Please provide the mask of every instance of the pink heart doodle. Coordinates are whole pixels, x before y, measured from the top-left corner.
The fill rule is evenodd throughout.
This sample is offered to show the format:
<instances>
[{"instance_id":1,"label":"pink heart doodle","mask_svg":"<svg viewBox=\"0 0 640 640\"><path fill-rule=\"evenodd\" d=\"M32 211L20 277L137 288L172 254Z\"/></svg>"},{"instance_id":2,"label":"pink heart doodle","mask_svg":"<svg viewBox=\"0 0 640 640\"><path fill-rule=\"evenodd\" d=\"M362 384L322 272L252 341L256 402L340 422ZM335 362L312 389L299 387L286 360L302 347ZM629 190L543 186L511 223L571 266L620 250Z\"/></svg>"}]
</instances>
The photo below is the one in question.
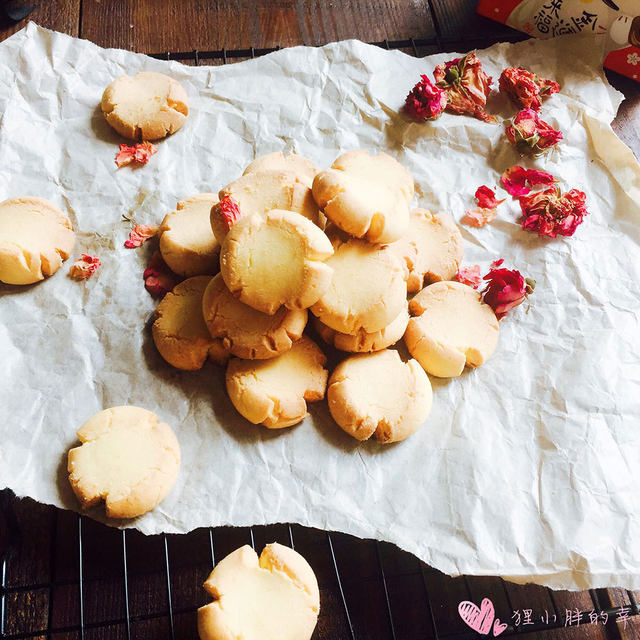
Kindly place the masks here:
<instances>
[{"instance_id":1,"label":"pink heart doodle","mask_svg":"<svg viewBox=\"0 0 640 640\"><path fill-rule=\"evenodd\" d=\"M484 598L479 609L473 602L467 601L463 601L459 603L458 608L459 615L468 626L475 631L483 635L487 635L490 631L495 615L494 605L489 598Z\"/></svg>"},{"instance_id":2,"label":"pink heart doodle","mask_svg":"<svg viewBox=\"0 0 640 640\"><path fill-rule=\"evenodd\" d=\"M508 627L507 623L501 623L499 618L495 618L493 625L493 636L496 637L503 633L503 631Z\"/></svg>"}]
</instances>

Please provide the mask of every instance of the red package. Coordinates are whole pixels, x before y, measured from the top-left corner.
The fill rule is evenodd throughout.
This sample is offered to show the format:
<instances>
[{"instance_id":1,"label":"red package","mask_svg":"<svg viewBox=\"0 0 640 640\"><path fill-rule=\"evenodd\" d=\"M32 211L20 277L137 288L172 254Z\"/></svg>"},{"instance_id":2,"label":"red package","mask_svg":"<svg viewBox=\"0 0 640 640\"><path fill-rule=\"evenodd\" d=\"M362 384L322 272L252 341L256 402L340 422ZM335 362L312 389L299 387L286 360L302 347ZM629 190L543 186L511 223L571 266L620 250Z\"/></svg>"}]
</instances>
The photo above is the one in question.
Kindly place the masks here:
<instances>
[{"instance_id":1,"label":"red package","mask_svg":"<svg viewBox=\"0 0 640 640\"><path fill-rule=\"evenodd\" d=\"M608 40L607 45L612 50L603 62L605 67L640 82L640 2L636 0L591 0L587 3L582 0L480 0L477 10L479 14L525 32L534 37L548 38L560 35L589 31L600 35Z\"/></svg>"}]
</instances>

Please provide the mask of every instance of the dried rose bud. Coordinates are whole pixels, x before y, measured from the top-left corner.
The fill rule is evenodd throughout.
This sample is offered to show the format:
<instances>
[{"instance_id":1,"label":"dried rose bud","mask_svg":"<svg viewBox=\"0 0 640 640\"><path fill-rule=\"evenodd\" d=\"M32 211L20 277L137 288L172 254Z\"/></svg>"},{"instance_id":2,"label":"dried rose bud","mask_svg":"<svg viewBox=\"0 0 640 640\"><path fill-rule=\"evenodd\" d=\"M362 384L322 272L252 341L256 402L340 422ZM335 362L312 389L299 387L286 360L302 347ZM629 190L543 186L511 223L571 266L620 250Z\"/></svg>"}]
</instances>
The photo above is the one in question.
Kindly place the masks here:
<instances>
[{"instance_id":1,"label":"dried rose bud","mask_svg":"<svg viewBox=\"0 0 640 640\"><path fill-rule=\"evenodd\" d=\"M487 186L483 185L475 191L475 197L479 206L473 209L467 210L464 217L462 218L462 222L470 226L478 227L482 227L494 220L497 215L497 207L506 199L497 200L495 196L495 192Z\"/></svg>"},{"instance_id":2,"label":"dried rose bud","mask_svg":"<svg viewBox=\"0 0 640 640\"><path fill-rule=\"evenodd\" d=\"M220 215L228 230L241 218L241 212L237 202L235 202L230 196L226 196L219 202L219 207Z\"/></svg>"},{"instance_id":3,"label":"dried rose bud","mask_svg":"<svg viewBox=\"0 0 640 640\"><path fill-rule=\"evenodd\" d=\"M499 267L504 263L502 259L492 263L490 271L482 278L488 282L483 292L483 299L485 303L491 306L499 320L503 318L507 312L522 303L527 296L527 281L519 271Z\"/></svg>"},{"instance_id":4,"label":"dried rose bud","mask_svg":"<svg viewBox=\"0 0 640 640\"><path fill-rule=\"evenodd\" d=\"M541 108L541 99L559 91L561 86L556 82L542 77L521 67L506 68L502 73L499 79L499 87L500 91L507 93L517 105L524 109L533 109L537 111Z\"/></svg>"},{"instance_id":5,"label":"dried rose bud","mask_svg":"<svg viewBox=\"0 0 640 640\"><path fill-rule=\"evenodd\" d=\"M474 51L461 58L458 58L437 66L434 71L435 82L440 88L446 90L448 100L446 108L450 112L458 114L468 114L484 121L495 121L494 117L489 115L484 111L492 80L482 69L482 65Z\"/></svg>"},{"instance_id":6,"label":"dried rose bud","mask_svg":"<svg viewBox=\"0 0 640 640\"><path fill-rule=\"evenodd\" d=\"M158 150L157 146L147 142L141 142L134 145L120 144L119 147L119 151L116 155L115 162L118 168L125 166L133 162L137 164L143 165L147 163L153 154L155 154Z\"/></svg>"},{"instance_id":7,"label":"dried rose bud","mask_svg":"<svg viewBox=\"0 0 640 640\"><path fill-rule=\"evenodd\" d=\"M532 109L523 109L512 119L512 123L506 127L506 134L511 143L515 145L518 150L521 154L538 155L558 143L563 137L562 133L552 127L547 123L539 118L537 112Z\"/></svg>"},{"instance_id":8,"label":"dried rose bud","mask_svg":"<svg viewBox=\"0 0 640 640\"><path fill-rule=\"evenodd\" d=\"M572 236L585 217L589 213L586 208L586 196L584 192L573 189L563 195L555 185L544 190L520 198L520 204L524 219L522 225L523 229L536 232L541 236L546 236L554 238L558 235L567 236Z\"/></svg>"},{"instance_id":9,"label":"dried rose bud","mask_svg":"<svg viewBox=\"0 0 640 640\"><path fill-rule=\"evenodd\" d=\"M476 264L468 267L463 267L459 268L454 279L457 281L472 287L472 288L477 289L483 279L480 272L480 266Z\"/></svg>"},{"instance_id":10,"label":"dried rose bud","mask_svg":"<svg viewBox=\"0 0 640 640\"><path fill-rule=\"evenodd\" d=\"M90 278L101 265L101 261L99 258L91 256L87 254L81 254L81 257L70 267L69 276L75 279L84 280Z\"/></svg>"},{"instance_id":11,"label":"dried rose bud","mask_svg":"<svg viewBox=\"0 0 640 640\"><path fill-rule=\"evenodd\" d=\"M432 83L426 75L421 75L421 81L416 84L405 100L404 111L412 117L419 120L434 120L442 113L447 104L447 92Z\"/></svg>"},{"instance_id":12,"label":"dried rose bud","mask_svg":"<svg viewBox=\"0 0 640 640\"><path fill-rule=\"evenodd\" d=\"M130 232L128 240L125 241L124 246L128 248L138 248L157 233L159 227L155 225L149 225L137 224Z\"/></svg>"},{"instance_id":13,"label":"dried rose bud","mask_svg":"<svg viewBox=\"0 0 640 640\"><path fill-rule=\"evenodd\" d=\"M516 198L529 193L533 187L541 185L548 185L552 184L556 181L553 175L543 171L532 169L528 170L519 165L515 165L504 171L501 177L501 182L506 191L511 195Z\"/></svg>"},{"instance_id":14,"label":"dried rose bud","mask_svg":"<svg viewBox=\"0 0 640 640\"><path fill-rule=\"evenodd\" d=\"M157 250L152 255L147 267L143 273L143 278L145 282L145 288L154 296L162 297L172 289L178 283L179 279L169 268Z\"/></svg>"}]
</instances>

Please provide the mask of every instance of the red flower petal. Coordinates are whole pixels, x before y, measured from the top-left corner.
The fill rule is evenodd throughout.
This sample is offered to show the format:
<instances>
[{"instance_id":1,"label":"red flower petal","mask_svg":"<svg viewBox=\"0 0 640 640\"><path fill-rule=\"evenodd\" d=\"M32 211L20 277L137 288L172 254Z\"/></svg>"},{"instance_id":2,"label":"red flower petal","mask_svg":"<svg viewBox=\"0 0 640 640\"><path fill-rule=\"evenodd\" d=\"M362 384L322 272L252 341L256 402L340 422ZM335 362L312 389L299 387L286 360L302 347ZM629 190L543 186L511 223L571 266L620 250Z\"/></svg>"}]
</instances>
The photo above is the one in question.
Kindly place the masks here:
<instances>
[{"instance_id":1,"label":"red flower petal","mask_svg":"<svg viewBox=\"0 0 640 640\"><path fill-rule=\"evenodd\" d=\"M157 251L152 255L147 267L143 273L143 278L145 282L145 288L153 295L162 297L172 289L178 283L179 279L169 268L162 258L160 253Z\"/></svg>"},{"instance_id":2,"label":"red flower petal","mask_svg":"<svg viewBox=\"0 0 640 640\"><path fill-rule=\"evenodd\" d=\"M446 107L447 103L447 92L432 83L427 75L421 75L421 81L417 83L405 99L404 111L412 117L419 120L432 120L438 117Z\"/></svg>"},{"instance_id":3,"label":"red flower petal","mask_svg":"<svg viewBox=\"0 0 640 640\"><path fill-rule=\"evenodd\" d=\"M530 109L539 110L541 106L541 99L559 91L560 87L558 83L539 76L521 67L504 69L499 80L499 90L508 94L516 104L523 108Z\"/></svg>"},{"instance_id":4,"label":"red flower petal","mask_svg":"<svg viewBox=\"0 0 640 640\"><path fill-rule=\"evenodd\" d=\"M500 204L507 199L497 200L495 196L495 192L487 186L483 185L476 190L475 195L478 202L479 207L489 209L495 209Z\"/></svg>"},{"instance_id":5,"label":"red flower petal","mask_svg":"<svg viewBox=\"0 0 640 640\"><path fill-rule=\"evenodd\" d=\"M147 225L137 224L130 232L128 240L125 241L124 246L128 248L138 248L157 233L159 227L155 225Z\"/></svg>"},{"instance_id":6,"label":"red flower petal","mask_svg":"<svg viewBox=\"0 0 640 640\"><path fill-rule=\"evenodd\" d=\"M157 146L147 142L141 142L134 145L120 144L119 147L119 151L116 156L115 161L118 168L125 166L133 162L137 164L145 164L149 161L150 157L158 151Z\"/></svg>"},{"instance_id":7,"label":"red flower petal","mask_svg":"<svg viewBox=\"0 0 640 640\"><path fill-rule=\"evenodd\" d=\"M221 217L229 230L240 218L242 214L237 203L229 196L225 196L219 203Z\"/></svg>"},{"instance_id":8,"label":"red flower petal","mask_svg":"<svg viewBox=\"0 0 640 640\"><path fill-rule=\"evenodd\" d=\"M81 257L70 267L69 276L79 280L89 279L101 265L101 262L99 258L91 256L87 254L81 254Z\"/></svg>"},{"instance_id":9,"label":"red flower petal","mask_svg":"<svg viewBox=\"0 0 640 640\"><path fill-rule=\"evenodd\" d=\"M510 125L506 126L505 131L510 142L515 145L521 154L531 154L538 155L559 142L563 138L563 134L559 131L554 129L547 123L540 118L536 111L532 109L524 109L517 114L512 120Z\"/></svg>"},{"instance_id":10,"label":"red flower petal","mask_svg":"<svg viewBox=\"0 0 640 640\"><path fill-rule=\"evenodd\" d=\"M530 192L532 187L545 184L552 184L556 181L553 175L543 171L537 170L528 170L518 165L515 165L506 170L501 177L501 182L506 191L511 195L517 198Z\"/></svg>"},{"instance_id":11,"label":"red flower petal","mask_svg":"<svg viewBox=\"0 0 640 640\"><path fill-rule=\"evenodd\" d=\"M527 284L525 279L519 271L502 268L498 268L503 262L502 258L492 263L490 270L482 279L488 281L483 293L483 299L485 303L492 307L498 319L502 319L507 312L523 302L527 294Z\"/></svg>"},{"instance_id":12,"label":"red flower petal","mask_svg":"<svg viewBox=\"0 0 640 640\"><path fill-rule=\"evenodd\" d=\"M520 204L524 219L522 225L523 229L536 232L541 236L554 238L558 235L567 236L572 236L585 217L589 213L586 208L586 195L581 191L573 189L563 195L555 186L520 198Z\"/></svg>"},{"instance_id":13,"label":"red flower petal","mask_svg":"<svg viewBox=\"0 0 640 640\"><path fill-rule=\"evenodd\" d=\"M458 282L468 285L475 289L477 289L480 284L482 279L480 271L480 266L476 264L469 267L463 267L458 269L455 278Z\"/></svg>"}]
</instances>

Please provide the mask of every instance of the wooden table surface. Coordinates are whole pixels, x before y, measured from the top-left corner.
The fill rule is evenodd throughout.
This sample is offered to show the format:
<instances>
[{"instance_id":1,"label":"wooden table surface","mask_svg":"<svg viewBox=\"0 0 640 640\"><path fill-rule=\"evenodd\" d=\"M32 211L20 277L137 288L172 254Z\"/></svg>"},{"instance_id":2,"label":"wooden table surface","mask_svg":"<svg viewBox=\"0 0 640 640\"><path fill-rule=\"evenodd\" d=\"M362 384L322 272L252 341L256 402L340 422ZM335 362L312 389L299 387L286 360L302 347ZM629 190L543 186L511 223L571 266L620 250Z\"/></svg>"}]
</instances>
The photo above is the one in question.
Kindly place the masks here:
<instances>
[{"instance_id":1,"label":"wooden table surface","mask_svg":"<svg viewBox=\"0 0 640 640\"><path fill-rule=\"evenodd\" d=\"M288 542L288 531L277 527L261 527L254 530L199 530L187 536L144 538L135 532L124 535L69 513L13 498L6 491L0 496L0 549L0 615L6 616L0 637L77 638L195 638L194 609L205 601L200 585L209 568L215 537L216 559L235 548L239 535L255 541L257 547L276 538ZM361 0L256 0L41 0L29 19L49 28L91 40L104 47L118 47L146 53L320 44L349 37L364 40L439 39L447 50L467 50L480 35L496 40L506 36L509 30L475 15L476 0ZM504 621L513 623L513 612L532 608L537 612L565 612L576 607L587 612L597 603L601 608L628 607L636 614L640 594L614 589L578 593L554 592L534 586L517 587L493 578L448 578L392 547L336 534L331 541L340 570L337 575L324 532L294 527L296 545L312 562L321 586L323 613L313 639L340 640L351 637L350 621L355 637L370 640L387 638L410 639L440 637L468 632L456 613L457 602L469 598L477 602L490 595ZM614 123L615 132L640 156L640 85L611 73L610 81L627 96ZM640 638L639 615L627 623L585 624L530 634L548 637L608 639ZM0 20L0 39L6 38L26 23L13 24L2 16ZM12 543L10 523L17 521L23 537ZM123 552L130 579L123 592ZM84 526L84 545L78 558L77 547ZM173 617L166 617L167 598ZM432 605L425 606L425 589ZM87 629L78 630L79 618ZM345 603L351 619L346 620Z\"/></svg>"}]
</instances>

